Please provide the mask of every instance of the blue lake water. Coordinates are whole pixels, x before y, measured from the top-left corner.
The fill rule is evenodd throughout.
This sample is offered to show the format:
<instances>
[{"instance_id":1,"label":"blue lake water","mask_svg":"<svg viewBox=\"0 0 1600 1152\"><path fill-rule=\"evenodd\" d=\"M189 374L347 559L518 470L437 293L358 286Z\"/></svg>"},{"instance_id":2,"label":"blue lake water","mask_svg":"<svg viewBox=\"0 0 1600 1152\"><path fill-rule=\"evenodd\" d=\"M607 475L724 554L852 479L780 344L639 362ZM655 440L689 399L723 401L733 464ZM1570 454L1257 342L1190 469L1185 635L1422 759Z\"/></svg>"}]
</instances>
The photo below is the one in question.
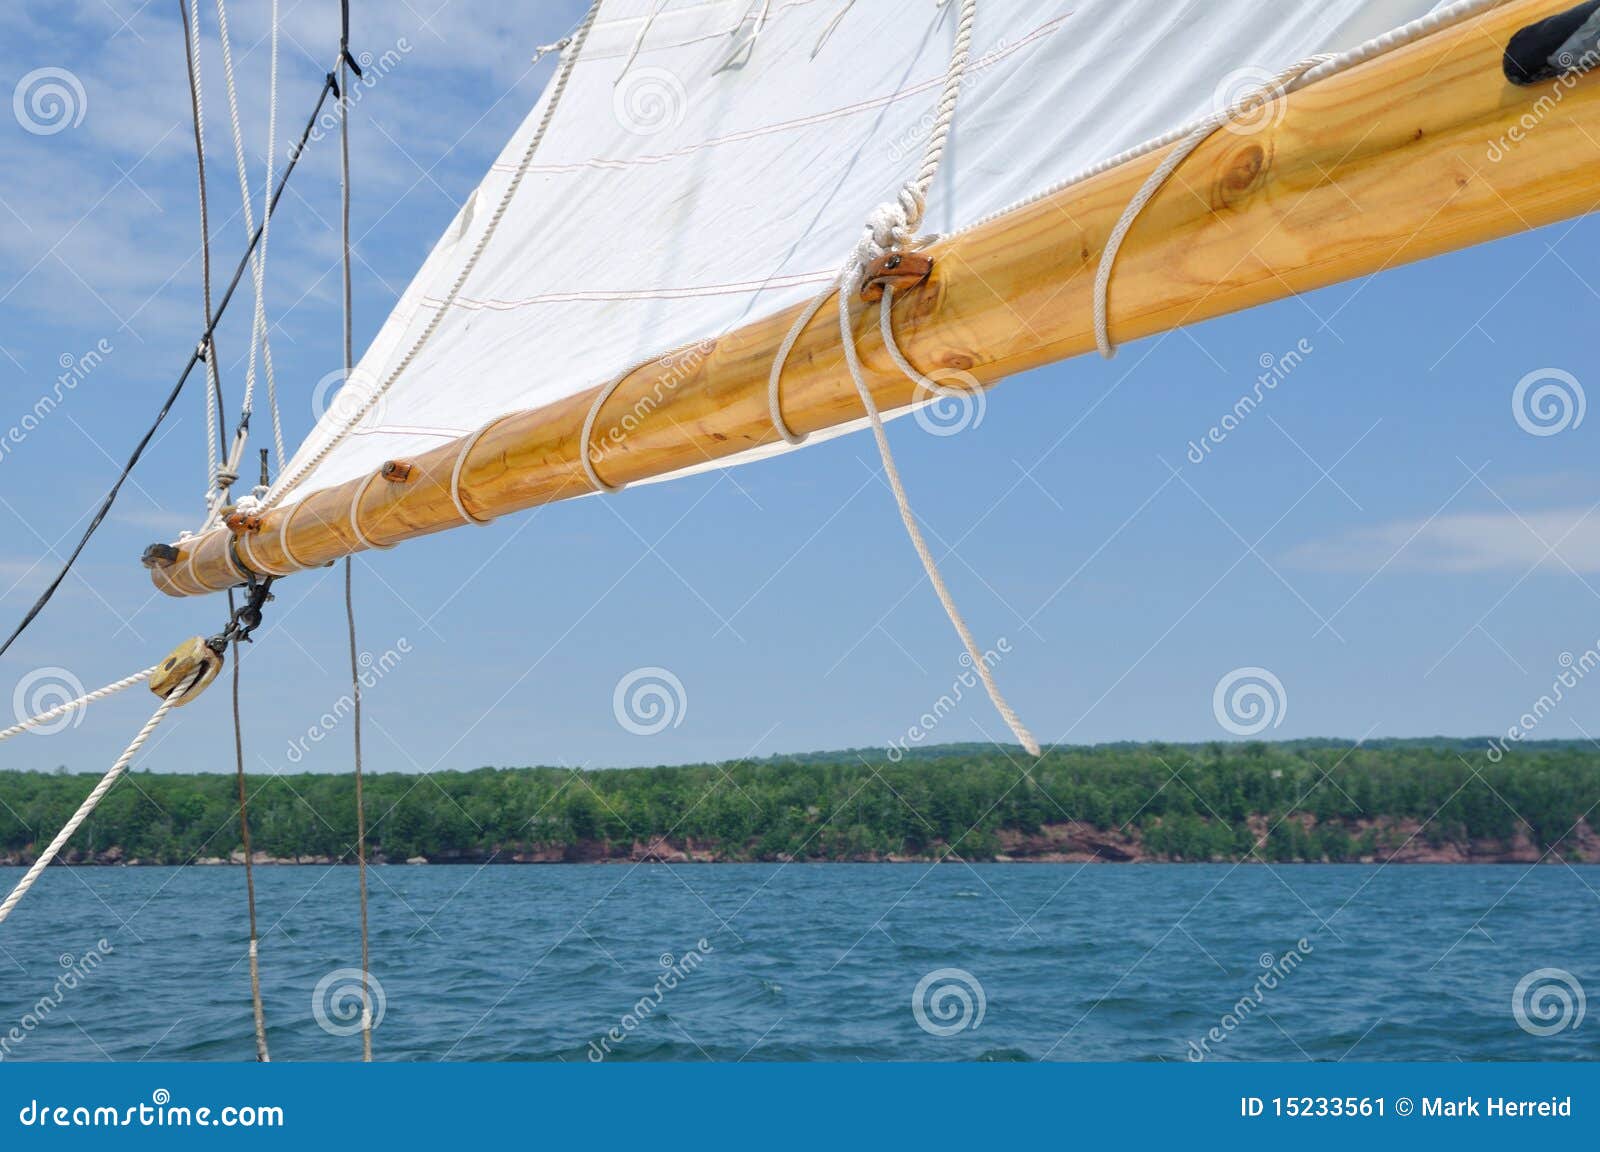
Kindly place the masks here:
<instances>
[{"instance_id":1,"label":"blue lake water","mask_svg":"<svg viewBox=\"0 0 1600 1152\"><path fill-rule=\"evenodd\" d=\"M384 1011L374 1044L382 1060L730 1060L1190 1060L1201 1045L1212 1059L1298 1060L1600 1059L1600 1018L1577 1019L1583 991L1600 992L1600 867L1235 865L658 865L372 868L371 946ZM0 1054L12 1060L245 1060L253 1058L242 869L52 868L0 932ZM257 868L266 1013L274 1059L359 1059L334 974L359 963L355 868ZM1518 982L1544 968L1560 972L1531 981L1521 1022L1512 1008ZM314 992L327 979L326 1011L314 1011ZM7 891L21 870L0 869Z\"/></svg>"}]
</instances>

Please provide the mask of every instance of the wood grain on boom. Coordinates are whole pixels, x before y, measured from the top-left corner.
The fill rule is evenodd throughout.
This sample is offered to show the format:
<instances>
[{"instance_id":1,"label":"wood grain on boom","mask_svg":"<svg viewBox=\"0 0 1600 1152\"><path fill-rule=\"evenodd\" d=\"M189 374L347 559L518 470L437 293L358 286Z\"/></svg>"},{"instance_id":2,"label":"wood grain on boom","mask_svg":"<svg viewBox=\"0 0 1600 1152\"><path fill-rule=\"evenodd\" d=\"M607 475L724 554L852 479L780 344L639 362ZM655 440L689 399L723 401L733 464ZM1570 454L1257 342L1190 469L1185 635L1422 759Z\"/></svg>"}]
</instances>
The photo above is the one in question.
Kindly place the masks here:
<instances>
[{"instance_id":1,"label":"wood grain on boom","mask_svg":"<svg viewBox=\"0 0 1600 1152\"><path fill-rule=\"evenodd\" d=\"M1508 84L1501 72L1502 48L1517 29L1569 7L1561 0L1517 0L1286 97L1257 132L1221 130L1198 148L1141 216L1124 243L1110 286L1112 338L1123 342L1585 213L1600 201L1600 76L1569 77L1525 88ZM926 372L943 366L969 372L983 384L1094 349L1091 292L1097 258L1110 229L1160 157L1158 152L1098 175L935 246L933 276L895 303L896 329L908 358ZM595 423L598 473L612 485L650 478L776 441L765 395L775 349L800 311L796 307L635 371L613 394ZM283 573L325 564L364 547L350 523L354 507L365 540L380 547L464 523L449 493L462 440L409 458L406 481L384 484L367 475L267 514L239 555L261 572ZM581 430L599 387L550 406L502 417L479 436L461 467L459 492L472 517L483 520L592 491L579 459ZM783 413L792 430L814 433L864 414L842 360L835 309L825 306L804 332L783 373ZM158 589L177 596L220 590L241 580L223 529L181 542L178 563L152 571ZM876 329L876 308L859 309L858 344L878 405L887 411L912 401L912 385L889 362Z\"/></svg>"}]
</instances>

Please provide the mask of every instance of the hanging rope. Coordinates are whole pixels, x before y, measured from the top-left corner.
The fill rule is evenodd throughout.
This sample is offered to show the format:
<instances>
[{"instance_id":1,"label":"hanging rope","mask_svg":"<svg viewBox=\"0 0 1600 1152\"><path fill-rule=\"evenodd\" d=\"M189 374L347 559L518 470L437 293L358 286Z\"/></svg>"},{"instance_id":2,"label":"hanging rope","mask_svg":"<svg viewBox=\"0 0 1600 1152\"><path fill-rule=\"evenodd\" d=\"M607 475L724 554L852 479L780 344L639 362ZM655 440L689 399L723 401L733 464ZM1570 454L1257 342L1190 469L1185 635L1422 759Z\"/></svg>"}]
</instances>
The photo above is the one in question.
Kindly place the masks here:
<instances>
[{"instance_id":1,"label":"hanging rope","mask_svg":"<svg viewBox=\"0 0 1600 1152\"><path fill-rule=\"evenodd\" d=\"M902 523L931 584L997 711L1029 755L1040 755L1040 745L1001 692L932 555L910 503L891 450L884 426L859 358L851 319L850 296L868 264L885 253L915 246L928 195L945 153L971 51L977 0L962 0L952 53L921 167L893 202L881 205L871 213L863 237L835 281L802 310L780 345L769 376L769 411L774 428L785 441L798 445L806 438L789 428L781 412L781 373L801 334L831 296L837 294L840 338L847 366L863 404ZM937 393L945 391L918 373L899 351L891 327L892 289L884 290L879 325L895 363L910 380ZM824 34L824 40L851 7L847 3Z\"/></svg>"},{"instance_id":2,"label":"hanging rope","mask_svg":"<svg viewBox=\"0 0 1600 1152\"><path fill-rule=\"evenodd\" d=\"M27 731L41 726L89 704L116 694L148 679L157 669L153 666L26 719L0 732L0 742Z\"/></svg>"},{"instance_id":3,"label":"hanging rope","mask_svg":"<svg viewBox=\"0 0 1600 1152\"><path fill-rule=\"evenodd\" d=\"M142 728L66 824L29 869L0 906L0 923L3 923L44 871L121 776L139 750L170 711L203 675L203 669L169 692ZM147 672L137 678L142 679L151 673Z\"/></svg>"},{"instance_id":4,"label":"hanging rope","mask_svg":"<svg viewBox=\"0 0 1600 1152\"><path fill-rule=\"evenodd\" d=\"M250 505L252 514L260 514L277 505L320 465L335 448L344 441L410 366L438 329L443 319L450 311L510 206L552 121L600 7L600 0L594 0L562 54L544 111L500 200L454 282L418 337L394 368L347 418L344 423L317 451L287 474L280 476L263 499Z\"/></svg>"},{"instance_id":5,"label":"hanging rope","mask_svg":"<svg viewBox=\"0 0 1600 1152\"><path fill-rule=\"evenodd\" d=\"M344 557L344 590L352 684L352 715L359 893L362 1010L361 1029L364 1062L373 1061L372 1037L373 1019L369 981L370 961L365 813L363 787L361 680L353 596L353 557ZM351 197L349 151L348 100L341 98L337 106L340 131L341 251L343 310L343 349L345 378L348 382L353 366L353 325L350 214ZM346 70L349 57L349 0L341 0L340 91L348 92Z\"/></svg>"},{"instance_id":6,"label":"hanging rope","mask_svg":"<svg viewBox=\"0 0 1600 1152\"><path fill-rule=\"evenodd\" d=\"M231 696L236 762L236 779L247 896L248 922L248 958L257 1058L260 1063L270 1062L260 981L257 915L253 871L253 852L248 810L248 796L245 775L240 696L241 656L240 640L237 636L231 641L233 654ZM230 616L237 616L233 589L228 589Z\"/></svg>"}]
</instances>

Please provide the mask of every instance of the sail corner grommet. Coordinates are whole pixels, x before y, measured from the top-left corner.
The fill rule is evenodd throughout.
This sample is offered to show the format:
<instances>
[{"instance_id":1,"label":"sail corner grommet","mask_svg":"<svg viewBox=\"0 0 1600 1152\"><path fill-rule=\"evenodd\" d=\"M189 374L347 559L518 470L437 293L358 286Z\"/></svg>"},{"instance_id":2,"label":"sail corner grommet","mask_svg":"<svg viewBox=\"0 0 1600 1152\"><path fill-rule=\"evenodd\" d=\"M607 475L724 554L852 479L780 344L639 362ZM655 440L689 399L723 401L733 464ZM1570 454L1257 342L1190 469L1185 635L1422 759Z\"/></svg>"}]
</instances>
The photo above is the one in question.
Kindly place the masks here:
<instances>
[{"instance_id":1,"label":"sail corner grommet","mask_svg":"<svg viewBox=\"0 0 1600 1152\"><path fill-rule=\"evenodd\" d=\"M218 675L224 664L223 654L201 637L191 637L171 651L150 676L148 683L152 693L167 700L176 689L182 692L172 699L173 706L182 706L200 695Z\"/></svg>"},{"instance_id":2,"label":"sail corner grommet","mask_svg":"<svg viewBox=\"0 0 1600 1152\"><path fill-rule=\"evenodd\" d=\"M920 286L931 274L934 259L921 252L892 251L879 256L865 266L860 294L863 301L873 303L880 301L886 288L892 288L897 295Z\"/></svg>"},{"instance_id":3,"label":"sail corner grommet","mask_svg":"<svg viewBox=\"0 0 1600 1152\"><path fill-rule=\"evenodd\" d=\"M179 549L173 545L161 543L154 543L146 547L141 556L141 562L144 567L153 570L170 568L177 563L181 556Z\"/></svg>"}]
</instances>

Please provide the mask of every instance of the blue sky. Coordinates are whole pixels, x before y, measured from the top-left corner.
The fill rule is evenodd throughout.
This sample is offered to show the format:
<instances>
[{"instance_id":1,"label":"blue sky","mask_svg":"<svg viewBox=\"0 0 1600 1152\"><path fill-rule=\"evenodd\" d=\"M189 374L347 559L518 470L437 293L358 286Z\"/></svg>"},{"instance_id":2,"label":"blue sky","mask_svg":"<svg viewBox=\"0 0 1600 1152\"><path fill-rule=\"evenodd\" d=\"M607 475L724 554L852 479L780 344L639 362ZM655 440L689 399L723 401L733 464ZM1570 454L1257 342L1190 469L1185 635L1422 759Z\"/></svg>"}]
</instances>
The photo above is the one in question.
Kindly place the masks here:
<instances>
[{"instance_id":1,"label":"blue sky","mask_svg":"<svg viewBox=\"0 0 1600 1152\"><path fill-rule=\"evenodd\" d=\"M954 436L934 436L907 420L890 431L906 480L976 633L1009 646L997 673L1013 703L1045 742L1234 738L1213 710L1216 686L1239 668L1267 669L1282 687L1266 737L1464 735L1502 731L1549 689L1563 662L1600 644L1600 471L1593 462L1598 415L1534 436L1513 409L1520 381L1578 396L1590 381L1599 297L1591 256L1600 228L1583 219L1128 346L1113 362L1084 358L1006 382L988 396L981 422ZM368 695L373 766L398 771L537 763L601 766L732 758L900 741L962 674L958 645L906 544L870 440L857 436L745 469L554 507L358 560L361 646L401 656ZM168 3L9 3L0 14L0 96L43 67L69 70L83 93L61 130L39 135L0 115L0 431L53 390L63 362L101 347L101 361L41 424L0 454L0 609L8 626L30 604L159 403L199 332L193 149L176 10ZM550 74L528 58L570 25L578 5L476 6L422 2L358 6L356 48L404 59L365 94L355 117L356 336L363 345ZM153 594L137 554L199 520L206 468L199 376L72 578L0 669L4 687L68 675L89 688L151 663L182 638L222 624L222 602L171 601ZM287 580L244 667L251 769L347 769L348 732L306 740L347 687L339 571ZM310 429L314 385L339 367L335 140L310 149L272 228L270 317L290 439ZM6 744L4 767L102 770L149 710L143 690L94 709L80 727ZM285 0L280 136L299 130L332 52L338 5ZM226 695L215 690L165 728L146 761L156 771L231 767ZM209 5L205 3L211 168L219 266L230 271L243 239ZM265 5L236 3L231 11L254 182L261 180L267 61ZM617 721L616 687L643 667L670 671L676 723L647 736ZM1197 464L1189 449L1255 388L1262 358L1300 348L1301 362ZM1600 735L1600 683L1577 686L1537 736ZM967 694L929 741L1001 739L1005 730L984 700ZM236 404L248 298L220 337Z\"/></svg>"}]
</instances>

